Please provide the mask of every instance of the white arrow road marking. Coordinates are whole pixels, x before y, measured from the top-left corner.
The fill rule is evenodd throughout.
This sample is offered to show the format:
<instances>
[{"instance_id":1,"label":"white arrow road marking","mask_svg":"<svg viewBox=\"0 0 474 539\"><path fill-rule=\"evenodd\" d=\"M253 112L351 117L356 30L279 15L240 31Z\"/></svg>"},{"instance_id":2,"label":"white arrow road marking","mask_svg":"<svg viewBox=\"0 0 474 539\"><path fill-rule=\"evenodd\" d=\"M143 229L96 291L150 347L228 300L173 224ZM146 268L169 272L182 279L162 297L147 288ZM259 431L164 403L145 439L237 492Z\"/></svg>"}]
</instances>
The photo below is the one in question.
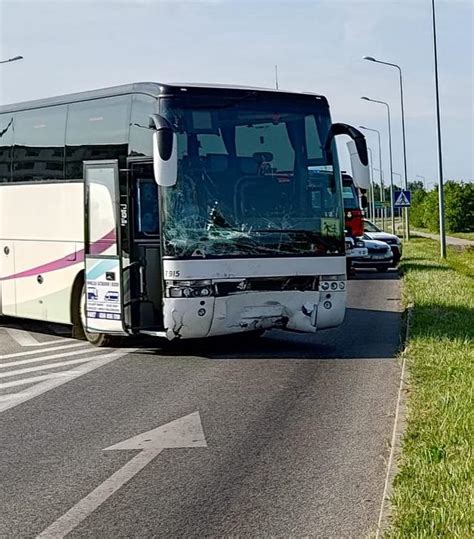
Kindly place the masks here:
<instances>
[{"instance_id":1,"label":"white arrow road marking","mask_svg":"<svg viewBox=\"0 0 474 539\"><path fill-rule=\"evenodd\" d=\"M43 346L52 344L57 343L64 342L65 338L61 338L42 342L39 342L36 338L26 331L13 328L3 328L17 343L24 347ZM72 341L74 339L68 339Z\"/></svg>"},{"instance_id":2,"label":"white arrow road marking","mask_svg":"<svg viewBox=\"0 0 474 539\"><path fill-rule=\"evenodd\" d=\"M57 520L45 530L37 536L37 539L62 539L75 528L111 496L130 480L158 455L165 449L170 448L207 447L199 412L195 412L186 416L107 448L104 450L142 450L138 454Z\"/></svg>"},{"instance_id":3,"label":"white arrow road marking","mask_svg":"<svg viewBox=\"0 0 474 539\"><path fill-rule=\"evenodd\" d=\"M22 357L31 355L35 355L40 353L42 354L47 352L60 350L62 349L80 347L90 346L89 343L82 341L84 342L66 344L58 346L43 349L39 350L32 350L2 355L0 355L0 360L8 359L18 357ZM62 342L61 340L57 342Z\"/></svg>"},{"instance_id":4,"label":"white arrow road marking","mask_svg":"<svg viewBox=\"0 0 474 539\"><path fill-rule=\"evenodd\" d=\"M14 381L0 384L0 389L4 387L12 387L33 382L41 382L23 392L21 398L18 394L10 400L8 399L4 402L0 402L0 413L19 405L46 392L94 370L115 360L135 351L137 349L120 349L107 354L102 355L89 360L74 370L57 373L38 376L32 378Z\"/></svg>"}]
</instances>

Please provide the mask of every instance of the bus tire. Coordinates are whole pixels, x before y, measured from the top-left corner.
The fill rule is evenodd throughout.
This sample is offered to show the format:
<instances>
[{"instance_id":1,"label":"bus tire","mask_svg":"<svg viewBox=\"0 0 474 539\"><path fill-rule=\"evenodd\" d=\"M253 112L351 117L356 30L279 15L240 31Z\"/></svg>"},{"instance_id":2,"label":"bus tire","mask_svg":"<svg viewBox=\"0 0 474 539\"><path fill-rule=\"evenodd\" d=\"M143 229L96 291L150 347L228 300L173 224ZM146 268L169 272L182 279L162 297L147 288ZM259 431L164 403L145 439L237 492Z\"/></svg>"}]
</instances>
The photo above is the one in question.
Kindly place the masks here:
<instances>
[{"instance_id":1,"label":"bus tire","mask_svg":"<svg viewBox=\"0 0 474 539\"><path fill-rule=\"evenodd\" d=\"M83 327L81 320L80 308L81 300L81 296L83 288L83 274L82 272L77 275L74 283L71 296L71 311L72 333L72 338L80 340L87 340Z\"/></svg>"},{"instance_id":2,"label":"bus tire","mask_svg":"<svg viewBox=\"0 0 474 539\"><path fill-rule=\"evenodd\" d=\"M119 339L116 337L102 333L96 333L88 332L85 328L85 285L82 280L79 294L75 302L75 307L74 309L75 313L73 320L73 337L86 340L93 345L97 347L116 347L119 343Z\"/></svg>"}]
</instances>

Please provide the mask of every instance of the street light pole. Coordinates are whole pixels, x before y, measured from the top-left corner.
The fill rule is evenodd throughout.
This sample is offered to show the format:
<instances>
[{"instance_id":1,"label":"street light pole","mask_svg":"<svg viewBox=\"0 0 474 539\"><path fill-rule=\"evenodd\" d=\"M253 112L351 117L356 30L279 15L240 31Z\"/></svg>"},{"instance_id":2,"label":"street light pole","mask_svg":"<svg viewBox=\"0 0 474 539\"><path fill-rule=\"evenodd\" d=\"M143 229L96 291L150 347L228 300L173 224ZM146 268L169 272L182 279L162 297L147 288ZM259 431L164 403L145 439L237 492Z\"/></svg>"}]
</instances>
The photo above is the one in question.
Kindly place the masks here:
<instances>
[{"instance_id":1,"label":"street light pole","mask_svg":"<svg viewBox=\"0 0 474 539\"><path fill-rule=\"evenodd\" d=\"M369 215L371 219L374 219L375 212L374 193L374 178L373 157L373 153L371 148L367 147L370 157L370 179L369 200Z\"/></svg>"},{"instance_id":2,"label":"street light pole","mask_svg":"<svg viewBox=\"0 0 474 539\"><path fill-rule=\"evenodd\" d=\"M408 187L407 163L406 156L406 147L405 124L404 103L403 84L402 71L400 66L396 64L388 62L381 61L369 56L364 56L363 59L376 63L378 63L392 67L398 69L399 75L401 105L402 134L403 147L404 169L404 187L407 191ZM405 219L405 239L409 239L410 236L409 231L409 212L407 207L404 211Z\"/></svg>"},{"instance_id":3,"label":"street light pole","mask_svg":"<svg viewBox=\"0 0 474 539\"><path fill-rule=\"evenodd\" d=\"M275 86L277 90L279 89L278 72L278 65L275 65Z\"/></svg>"},{"instance_id":4,"label":"street light pole","mask_svg":"<svg viewBox=\"0 0 474 539\"><path fill-rule=\"evenodd\" d=\"M10 58L6 60L0 61L0 64L8 63L16 61L23 59L23 56L16 56L11 58Z\"/></svg>"},{"instance_id":5,"label":"street light pole","mask_svg":"<svg viewBox=\"0 0 474 539\"><path fill-rule=\"evenodd\" d=\"M436 25L435 14L435 5L434 0L432 0L432 13L433 35L434 60L435 82L436 102L437 133L438 145L439 182L439 219L440 241L440 255L442 259L446 258L446 244L445 229L444 206L444 195L443 176L442 153L441 129L440 118L439 89L438 73L437 50Z\"/></svg>"},{"instance_id":6,"label":"street light pole","mask_svg":"<svg viewBox=\"0 0 474 539\"><path fill-rule=\"evenodd\" d=\"M390 108L388 103L381 101L368 98L364 96L360 98L367 101L368 101L385 105L387 109L388 121L388 128L389 150L389 155L390 185L391 213L391 217L392 233L395 234L394 206L394 202L393 197L394 197L393 174L393 164L392 149L391 126L391 121Z\"/></svg>"},{"instance_id":7,"label":"street light pole","mask_svg":"<svg viewBox=\"0 0 474 539\"><path fill-rule=\"evenodd\" d=\"M379 158L380 185L380 202L384 203L385 199L384 185L383 178L382 162L381 143L381 138L380 131L372 128L370 128L360 125L359 128L377 133L378 140ZM384 205L381 209L382 224L382 228L386 227L385 226L385 208Z\"/></svg>"}]
</instances>

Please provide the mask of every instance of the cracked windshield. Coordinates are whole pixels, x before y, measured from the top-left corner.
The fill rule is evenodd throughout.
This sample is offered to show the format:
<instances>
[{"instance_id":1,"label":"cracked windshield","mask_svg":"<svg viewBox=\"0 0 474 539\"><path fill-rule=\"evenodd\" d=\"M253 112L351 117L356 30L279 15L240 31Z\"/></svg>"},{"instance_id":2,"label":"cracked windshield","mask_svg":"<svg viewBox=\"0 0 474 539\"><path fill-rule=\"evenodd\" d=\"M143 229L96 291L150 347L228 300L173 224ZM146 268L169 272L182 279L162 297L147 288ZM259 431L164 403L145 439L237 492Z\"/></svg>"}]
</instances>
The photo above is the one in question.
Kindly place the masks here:
<instances>
[{"instance_id":1,"label":"cracked windshield","mask_svg":"<svg viewBox=\"0 0 474 539\"><path fill-rule=\"evenodd\" d=\"M252 91L242 95L217 99L171 97L162 100L161 112L172 124L178 139L178 179L175 186L163 189L165 256L179 257L258 256L296 256L344 253L343 223L338 206L340 191L339 171L330 153L323 150L330 123L328 107L310 95L300 101L283 97L257 98Z\"/></svg>"}]
</instances>

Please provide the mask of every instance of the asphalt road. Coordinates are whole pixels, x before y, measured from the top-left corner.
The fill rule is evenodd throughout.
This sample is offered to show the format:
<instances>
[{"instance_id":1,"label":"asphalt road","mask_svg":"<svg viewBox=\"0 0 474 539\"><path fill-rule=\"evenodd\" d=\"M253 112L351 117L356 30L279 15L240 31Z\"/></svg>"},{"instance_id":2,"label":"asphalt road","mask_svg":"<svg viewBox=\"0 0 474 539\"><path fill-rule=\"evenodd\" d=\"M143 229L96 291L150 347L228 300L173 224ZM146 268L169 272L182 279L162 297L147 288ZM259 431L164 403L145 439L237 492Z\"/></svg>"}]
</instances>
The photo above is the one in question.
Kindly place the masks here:
<instances>
[{"instance_id":1,"label":"asphalt road","mask_svg":"<svg viewBox=\"0 0 474 539\"><path fill-rule=\"evenodd\" d=\"M134 352L99 350L57 336L57 329L39 324L21 324L27 332L13 331L21 326L8 324L9 332L0 331L0 383L0 538L36 537L140 452L136 450L104 451L107 447L191 413L199 412L207 447L166 449L81 522L67 537L272 537L364 537L375 529L382 496L399 379L399 366L394 357L400 346L399 284L396 274L366 273L349 282L349 308L344 326L311 337L274 332L255 342L242 337L180 347L175 350L155 348L151 340ZM28 382L24 379L46 377Z\"/></svg>"}]
</instances>

